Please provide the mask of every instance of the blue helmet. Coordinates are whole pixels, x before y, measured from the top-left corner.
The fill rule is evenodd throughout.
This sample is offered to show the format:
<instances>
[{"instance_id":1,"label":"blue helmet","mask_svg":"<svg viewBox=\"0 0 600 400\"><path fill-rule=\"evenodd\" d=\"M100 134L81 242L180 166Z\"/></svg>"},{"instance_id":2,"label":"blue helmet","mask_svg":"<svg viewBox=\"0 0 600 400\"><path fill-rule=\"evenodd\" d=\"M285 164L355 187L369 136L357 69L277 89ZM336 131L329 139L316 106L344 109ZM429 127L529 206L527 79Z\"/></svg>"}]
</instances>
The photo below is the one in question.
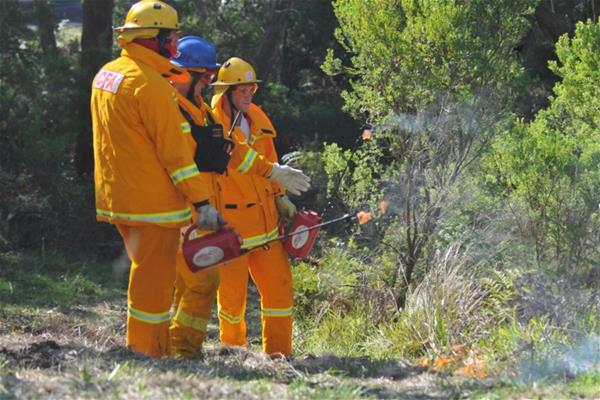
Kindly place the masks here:
<instances>
[{"instance_id":1,"label":"blue helmet","mask_svg":"<svg viewBox=\"0 0 600 400\"><path fill-rule=\"evenodd\" d=\"M216 62L216 52L215 47L211 43L200 37L196 36L186 36L179 39L177 45L177 55L171 59L171 63L179 67L188 68L196 68L217 69L222 65Z\"/></svg>"}]
</instances>

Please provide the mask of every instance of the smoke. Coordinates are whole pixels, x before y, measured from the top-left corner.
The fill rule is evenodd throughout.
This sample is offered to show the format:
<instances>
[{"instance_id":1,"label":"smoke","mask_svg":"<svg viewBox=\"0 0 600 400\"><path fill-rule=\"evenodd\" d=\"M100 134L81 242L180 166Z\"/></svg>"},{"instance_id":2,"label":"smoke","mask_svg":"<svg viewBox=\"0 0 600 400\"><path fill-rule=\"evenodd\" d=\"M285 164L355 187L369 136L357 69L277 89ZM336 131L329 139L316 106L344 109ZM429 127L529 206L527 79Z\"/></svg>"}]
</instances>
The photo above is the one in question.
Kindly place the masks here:
<instances>
[{"instance_id":1,"label":"smoke","mask_svg":"<svg viewBox=\"0 0 600 400\"><path fill-rule=\"evenodd\" d=\"M562 345L554 345L554 349L541 354L536 355L534 351L522 357L519 369L519 373L516 379L519 382L533 382L561 378L573 378L579 375L596 371L600 372L600 337L596 335L591 335L583 338L572 346Z\"/></svg>"},{"instance_id":2,"label":"smoke","mask_svg":"<svg viewBox=\"0 0 600 400\"><path fill-rule=\"evenodd\" d=\"M393 158L402 164L402 173L394 175L394 179L384 183L390 207L390 214L399 209L404 209L406 201L417 206L422 205L424 210L442 206L448 194L454 189L467 168L482 156L490 147L492 139L505 123L512 120L511 114L505 105L500 105L490 89L481 88L472 96L466 99L455 100L448 96L441 94L426 107L412 112L394 112L385 117L373 129L374 133L386 132L395 144ZM425 192L428 199L422 198Z\"/></svg>"},{"instance_id":3,"label":"smoke","mask_svg":"<svg viewBox=\"0 0 600 400\"><path fill-rule=\"evenodd\" d=\"M390 114L384 118L381 124L375 127L375 131L397 131L412 135L426 132L433 140L455 135L462 137L477 137L482 138L493 135L495 124L510 115L508 111L500 106L490 91L482 88L471 97L457 102L445 95L439 95L436 100L427 106L412 113L396 112Z\"/></svg>"},{"instance_id":4,"label":"smoke","mask_svg":"<svg viewBox=\"0 0 600 400\"><path fill-rule=\"evenodd\" d=\"M600 292L597 287L568 274L556 275L554 266L540 264L536 251L519 233L526 221L519 203L513 199L488 193L478 179L472 178L479 173L472 168L478 166L478 158L488 151L495 134L507 128L514 120L509 111L494 98L483 94L466 101L453 103L441 98L427 108L411 113L392 113L374 128L375 133L384 132L398 145L394 149L413 157L404 158L402 153L393 153L394 158L402 163L402 169L385 183L385 196L379 207L385 218L400 216L398 224L387 224L393 230L384 233L386 241L402 250L402 224L415 223L419 225L417 231L430 233L431 242L426 244L433 251L456 241L462 241L472 249L470 266L485 274L488 269L516 271L513 295L509 293L502 301L507 310L517 310L515 318L526 326L528 321L537 321L541 339L533 337L525 346L509 351L520 381L535 381L564 377L569 377L600 370L600 338L586 323L586 318L600 310ZM404 217L408 207L412 207L410 220ZM430 262L432 268L438 268L435 262ZM519 334L527 335L527 328Z\"/></svg>"}]
</instances>

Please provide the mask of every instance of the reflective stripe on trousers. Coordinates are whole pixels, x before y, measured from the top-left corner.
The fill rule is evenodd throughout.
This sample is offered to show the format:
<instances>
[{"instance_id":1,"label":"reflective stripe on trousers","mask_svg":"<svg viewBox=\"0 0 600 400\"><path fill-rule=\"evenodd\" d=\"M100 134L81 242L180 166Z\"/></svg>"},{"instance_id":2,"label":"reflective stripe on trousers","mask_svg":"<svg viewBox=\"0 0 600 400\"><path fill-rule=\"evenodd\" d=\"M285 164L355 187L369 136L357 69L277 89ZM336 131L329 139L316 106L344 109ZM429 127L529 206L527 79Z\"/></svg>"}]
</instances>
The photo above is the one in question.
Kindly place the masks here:
<instances>
[{"instance_id":1,"label":"reflective stripe on trousers","mask_svg":"<svg viewBox=\"0 0 600 400\"><path fill-rule=\"evenodd\" d=\"M231 324L239 324L242 320L244 313L243 311L240 315L235 316L231 314L228 313L221 308L220 307L218 313L220 318L222 318Z\"/></svg>"},{"instance_id":2,"label":"reflective stripe on trousers","mask_svg":"<svg viewBox=\"0 0 600 400\"><path fill-rule=\"evenodd\" d=\"M288 307L290 308L266 308L262 309L262 316L267 317L292 317L293 307Z\"/></svg>"},{"instance_id":3,"label":"reflective stripe on trousers","mask_svg":"<svg viewBox=\"0 0 600 400\"><path fill-rule=\"evenodd\" d=\"M208 323L208 320L200 317L196 317L191 315L187 313L181 308L179 308L176 313L174 320L181 325L193 329L201 331L206 332L207 327Z\"/></svg>"},{"instance_id":4,"label":"reflective stripe on trousers","mask_svg":"<svg viewBox=\"0 0 600 400\"><path fill-rule=\"evenodd\" d=\"M129 304L128 311L128 316L149 324L159 324L165 322L169 322L171 317L170 311L165 312L161 313L151 313L142 311L133 307Z\"/></svg>"}]
</instances>

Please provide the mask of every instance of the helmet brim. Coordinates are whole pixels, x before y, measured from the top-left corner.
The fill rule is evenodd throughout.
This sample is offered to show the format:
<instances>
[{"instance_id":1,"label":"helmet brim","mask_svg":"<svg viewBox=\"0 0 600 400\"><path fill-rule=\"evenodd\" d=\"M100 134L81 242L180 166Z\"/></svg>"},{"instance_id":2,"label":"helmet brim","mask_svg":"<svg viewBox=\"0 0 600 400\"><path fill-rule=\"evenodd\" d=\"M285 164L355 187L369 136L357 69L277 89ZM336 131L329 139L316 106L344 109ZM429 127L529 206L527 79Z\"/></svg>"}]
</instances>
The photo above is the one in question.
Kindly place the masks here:
<instances>
[{"instance_id":1,"label":"helmet brim","mask_svg":"<svg viewBox=\"0 0 600 400\"><path fill-rule=\"evenodd\" d=\"M181 63L174 59L171 59L170 62L174 65L183 68L196 68L213 69L217 69L221 67L221 64L218 63L206 65L200 65Z\"/></svg>"},{"instance_id":2,"label":"helmet brim","mask_svg":"<svg viewBox=\"0 0 600 400\"><path fill-rule=\"evenodd\" d=\"M120 32L122 32L130 30L153 29L177 30L181 29L179 28L181 27L161 26L143 26L128 24L126 24L121 26L113 28L113 31Z\"/></svg>"},{"instance_id":3,"label":"helmet brim","mask_svg":"<svg viewBox=\"0 0 600 400\"><path fill-rule=\"evenodd\" d=\"M232 83L216 82L209 84L212 86L232 86L257 83L262 83L262 80L250 80L252 81L234 82Z\"/></svg>"}]
</instances>

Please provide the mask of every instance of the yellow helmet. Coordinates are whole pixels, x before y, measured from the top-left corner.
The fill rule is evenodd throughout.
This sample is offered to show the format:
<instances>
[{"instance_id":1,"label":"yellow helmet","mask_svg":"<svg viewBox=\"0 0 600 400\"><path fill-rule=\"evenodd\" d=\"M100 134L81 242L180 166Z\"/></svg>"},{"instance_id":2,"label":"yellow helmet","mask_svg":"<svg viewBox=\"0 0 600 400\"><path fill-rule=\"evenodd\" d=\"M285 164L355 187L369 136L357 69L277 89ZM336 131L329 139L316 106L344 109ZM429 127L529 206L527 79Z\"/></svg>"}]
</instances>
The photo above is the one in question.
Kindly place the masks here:
<instances>
[{"instance_id":1,"label":"yellow helmet","mask_svg":"<svg viewBox=\"0 0 600 400\"><path fill-rule=\"evenodd\" d=\"M218 72L217 80L210 85L215 86L215 93L212 99L211 103L213 107L217 104L222 96L227 90L231 86L243 84L253 84L260 83L261 80L256 79L256 74L254 68L247 62L240 58L232 57L222 65Z\"/></svg>"},{"instance_id":2,"label":"yellow helmet","mask_svg":"<svg viewBox=\"0 0 600 400\"><path fill-rule=\"evenodd\" d=\"M178 17L177 12L174 8L164 2L153 0L142 0L132 6L129 10L125 19L125 24L115 29L119 34L119 38L124 40L130 42L138 38L152 38L157 36L160 29L179 29Z\"/></svg>"},{"instance_id":3,"label":"yellow helmet","mask_svg":"<svg viewBox=\"0 0 600 400\"><path fill-rule=\"evenodd\" d=\"M262 81L256 79L256 74L254 69L248 62L236 57L232 57L223 64L219 70L217 80L211 85L216 86L229 86L242 84L258 83Z\"/></svg>"}]
</instances>

